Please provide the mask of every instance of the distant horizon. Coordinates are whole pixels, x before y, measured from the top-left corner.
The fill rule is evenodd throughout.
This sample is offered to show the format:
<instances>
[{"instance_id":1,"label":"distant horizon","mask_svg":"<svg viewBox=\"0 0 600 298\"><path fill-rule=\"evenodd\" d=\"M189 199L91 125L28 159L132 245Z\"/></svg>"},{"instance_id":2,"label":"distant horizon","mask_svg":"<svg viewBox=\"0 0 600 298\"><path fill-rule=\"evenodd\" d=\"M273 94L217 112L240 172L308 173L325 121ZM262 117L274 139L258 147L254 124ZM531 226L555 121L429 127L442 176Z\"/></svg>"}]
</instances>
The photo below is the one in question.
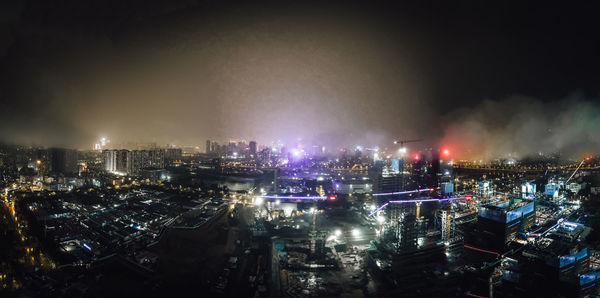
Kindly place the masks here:
<instances>
[{"instance_id":1,"label":"distant horizon","mask_svg":"<svg viewBox=\"0 0 600 298\"><path fill-rule=\"evenodd\" d=\"M178 149L184 149L195 148L201 154L206 153L205 143L196 145L159 144L155 142L143 142L127 145L134 145L139 146L121 146L127 144L117 144L100 149L88 148L78 148L62 146L48 146L32 144L18 144L0 141L0 145L42 149L60 148L81 151L95 151L99 152L105 150L151 150L153 145L157 149L167 149L171 148ZM558 151L550 152L521 155L517 152L513 152L484 159L479 158L455 157L456 152L452 150L453 160L460 161L476 161L481 160L487 162L498 160L506 160L513 159L518 160L544 158L552 158L559 157L559 160L566 161L576 161L598 157L600 152L593 152L589 151L585 153L577 155L565 155ZM353 155L357 150L367 154L375 149L391 154L391 158L401 158L397 152L399 145L393 145L388 147L368 146L359 145L360 149L355 146L326 148L325 156L340 156L342 149L346 149L349 155ZM409 149L404 158L410 159L411 154L434 149L441 150L448 147L440 146L434 147L409 145L404 147ZM319 145L313 145L301 147L282 145L289 150L296 148L308 149ZM257 149L262 147L273 148L272 144L267 145L257 142ZM221 145L225 145L229 142L217 142ZM240 139L234 142L244 141ZM307 149L307 155L311 155ZM250 141L245 140L247 145Z\"/></svg>"}]
</instances>

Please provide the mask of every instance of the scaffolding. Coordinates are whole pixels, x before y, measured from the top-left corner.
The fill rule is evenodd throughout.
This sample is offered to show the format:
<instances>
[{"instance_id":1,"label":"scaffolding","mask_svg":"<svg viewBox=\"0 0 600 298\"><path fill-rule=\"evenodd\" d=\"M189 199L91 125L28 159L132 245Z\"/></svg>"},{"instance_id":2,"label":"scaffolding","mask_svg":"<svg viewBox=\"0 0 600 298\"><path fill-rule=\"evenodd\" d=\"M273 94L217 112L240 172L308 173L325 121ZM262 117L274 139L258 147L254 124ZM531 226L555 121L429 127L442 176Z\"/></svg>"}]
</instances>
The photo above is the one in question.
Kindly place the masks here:
<instances>
[{"instance_id":1,"label":"scaffolding","mask_svg":"<svg viewBox=\"0 0 600 298\"><path fill-rule=\"evenodd\" d=\"M448 242L453 238L454 238L455 224L455 214L452 209L452 208L451 204L449 210L443 209L445 210L441 210L440 214L441 220L440 219L441 227L441 238L443 241Z\"/></svg>"}]
</instances>

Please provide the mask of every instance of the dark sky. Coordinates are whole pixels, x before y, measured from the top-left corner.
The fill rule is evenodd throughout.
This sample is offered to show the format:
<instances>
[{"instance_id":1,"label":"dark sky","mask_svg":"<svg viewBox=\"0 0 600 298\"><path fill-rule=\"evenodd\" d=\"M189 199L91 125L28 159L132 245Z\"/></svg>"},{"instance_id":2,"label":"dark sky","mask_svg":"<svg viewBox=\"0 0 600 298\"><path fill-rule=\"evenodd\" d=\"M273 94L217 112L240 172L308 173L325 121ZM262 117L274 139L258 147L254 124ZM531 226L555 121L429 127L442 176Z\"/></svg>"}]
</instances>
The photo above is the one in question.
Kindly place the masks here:
<instances>
[{"instance_id":1,"label":"dark sky","mask_svg":"<svg viewBox=\"0 0 600 298\"><path fill-rule=\"evenodd\" d=\"M555 132L585 111L600 111L595 101L600 90L600 49L598 8L567 3L559 7L543 2L527 4L521 2L449 1L439 4L412 1L394 5L384 2L273 1L242 4L224 1L77 1L8 1L0 3L0 138L9 142L89 148L98 137L107 136L115 142L134 141L155 141L161 144L200 145L208 138L222 140L232 138L257 139L261 144L279 139L290 143L298 139L333 146L389 144L394 137L425 138L430 145L441 141L462 151L480 155L496 142L507 144L498 154L520 151L524 153L562 149L576 143L581 150L595 150L600 136L589 131L600 127L600 118L592 112L575 131ZM529 124L534 128L515 139L513 130ZM545 142L531 142L531 137L550 140ZM567 137L576 134L576 142Z\"/></svg>"}]
</instances>

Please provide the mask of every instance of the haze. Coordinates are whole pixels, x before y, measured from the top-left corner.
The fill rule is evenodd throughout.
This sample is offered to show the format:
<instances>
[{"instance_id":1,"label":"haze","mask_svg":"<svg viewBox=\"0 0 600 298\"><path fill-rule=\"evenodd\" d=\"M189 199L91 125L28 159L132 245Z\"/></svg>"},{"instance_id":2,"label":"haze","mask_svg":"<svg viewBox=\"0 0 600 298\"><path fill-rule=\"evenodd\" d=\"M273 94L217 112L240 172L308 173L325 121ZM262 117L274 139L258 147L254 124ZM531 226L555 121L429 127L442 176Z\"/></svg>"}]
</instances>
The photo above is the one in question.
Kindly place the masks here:
<instances>
[{"instance_id":1,"label":"haze","mask_svg":"<svg viewBox=\"0 0 600 298\"><path fill-rule=\"evenodd\" d=\"M593 16L582 7L567 11L550 7L531 18L532 6L485 7L470 4L448 5L433 10L411 5L399 7L382 3L347 6L289 2L248 5L206 1L142 2L84 5L74 1L54 5L41 1L16 2L5 4L1 33L2 99L0 138L11 143L88 148L102 135L116 142L133 141L183 145L200 145L207 139L256 139L259 143L303 141L328 146L389 145L394 138L425 138L423 146L449 144L466 157L494 157L517 151L521 155L561 150L574 154L598 148L598 115L589 111L598 111L597 41L583 33L591 32ZM503 18L505 11L523 11L510 19ZM584 113L577 126L566 125ZM553 17L560 15L564 21L557 23ZM569 34L576 29L583 34Z\"/></svg>"}]
</instances>

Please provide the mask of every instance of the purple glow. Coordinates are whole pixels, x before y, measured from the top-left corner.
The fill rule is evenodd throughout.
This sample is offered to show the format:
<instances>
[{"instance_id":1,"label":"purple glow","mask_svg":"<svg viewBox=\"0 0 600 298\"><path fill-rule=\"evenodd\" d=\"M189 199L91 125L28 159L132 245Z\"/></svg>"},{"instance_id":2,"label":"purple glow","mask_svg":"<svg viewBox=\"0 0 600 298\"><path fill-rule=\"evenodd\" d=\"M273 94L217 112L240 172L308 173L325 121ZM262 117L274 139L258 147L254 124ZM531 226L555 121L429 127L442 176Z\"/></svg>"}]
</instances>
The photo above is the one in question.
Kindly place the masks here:
<instances>
[{"instance_id":1,"label":"purple glow","mask_svg":"<svg viewBox=\"0 0 600 298\"><path fill-rule=\"evenodd\" d=\"M301 151L298 149L292 149L292 153L294 157L299 157L301 155Z\"/></svg>"},{"instance_id":2,"label":"purple glow","mask_svg":"<svg viewBox=\"0 0 600 298\"><path fill-rule=\"evenodd\" d=\"M446 201L452 201L456 200L467 199L467 197L454 197L450 198L445 198L437 199L433 198L429 199L414 199L400 200L396 200L390 201L387 203L401 203L420 202L426 202L441 201L439 202Z\"/></svg>"},{"instance_id":3,"label":"purple glow","mask_svg":"<svg viewBox=\"0 0 600 298\"><path fill-rule=\"evenodd\" d=\"M427 188L423 189L421 189L406 191L396 192L382 193L378 193L372 195L374 196L381 196L398 195L403 194L416 193L429 191L433 191L433 189L431 188Z\"/></svg>"},{"instance_id":4,"label":"purple glow","mask_svg":"<svg viewBox=\"0 0 600 298\"><path fill-rule=\"evenodd\" d=\"M304 200L324 200L328 198L325 196L284 196L270 195L266 195L264 196L260 196L261 198L266 199L285 199Z\"/></svg>"},{"instance_id":5,"label":"purple glow","mask_svg":"<svg viewBox=\"0 0 600 298\"><path fill-rule=\"evenodd\" d=\"M370 214L369 213L369 217L372 216L384 208L389 204L387 203L384 204L375 210Z\"/></svg>"},{"instance_id":6,"label":"purple glow","mask_svg":"<svg viewBox=\"0 0 600 298\"><path fill-rule=\"evenodd\" d=\"M407 203L428 202L432 202L436 201L438 202L451 201L467 199L469 197L453 197L449 198L443 198L439 199L435 198L419 199L395 200L389 201L378 208L371 213L370 212L369 217L372 216L383 209L391 203Z\"/></svg>"}]
</instances>

